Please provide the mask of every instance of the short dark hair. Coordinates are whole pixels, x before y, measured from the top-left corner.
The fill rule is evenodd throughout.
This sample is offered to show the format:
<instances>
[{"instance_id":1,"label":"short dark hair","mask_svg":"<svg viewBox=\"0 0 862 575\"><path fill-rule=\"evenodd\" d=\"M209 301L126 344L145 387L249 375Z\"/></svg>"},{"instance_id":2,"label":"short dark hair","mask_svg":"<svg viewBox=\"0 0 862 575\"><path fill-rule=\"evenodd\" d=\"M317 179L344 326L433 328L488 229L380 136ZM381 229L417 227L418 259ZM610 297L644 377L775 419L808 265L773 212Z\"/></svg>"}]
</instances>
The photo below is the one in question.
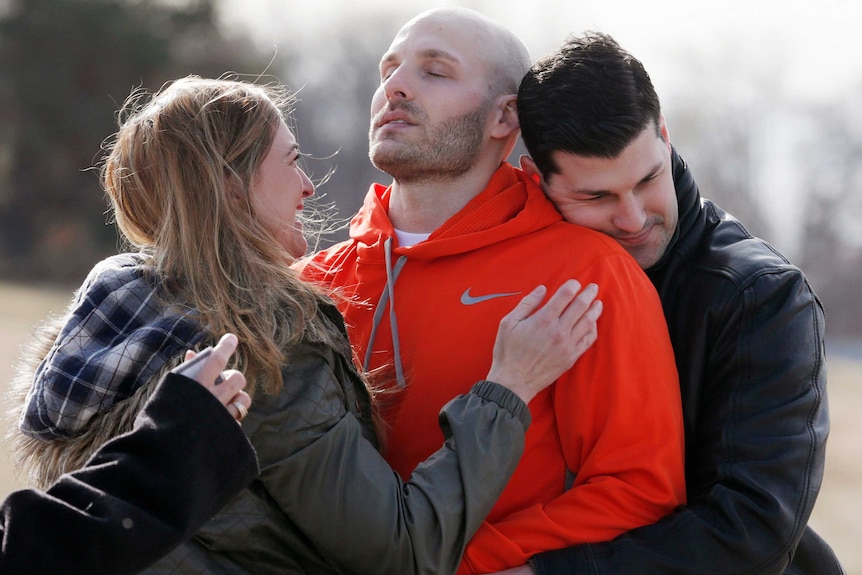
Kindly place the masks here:
<instances>
[{"instance_id":1,"label":"short dark hair","mask_svg":"<svg viewBox=\"0 0 862 575\"><path fill-rule=\"evenodd\" d=\"M551 158L552 152L561 151L589 157L616 158L652 121L657 131L661 114L659 100L651 81L641 62L626 51L608 34L588 32L581 36L570 36L560 48L535 63L520 84L517 103L522 135L526 148L545 178L559 170Z\"/></svg>"}]
</instances>

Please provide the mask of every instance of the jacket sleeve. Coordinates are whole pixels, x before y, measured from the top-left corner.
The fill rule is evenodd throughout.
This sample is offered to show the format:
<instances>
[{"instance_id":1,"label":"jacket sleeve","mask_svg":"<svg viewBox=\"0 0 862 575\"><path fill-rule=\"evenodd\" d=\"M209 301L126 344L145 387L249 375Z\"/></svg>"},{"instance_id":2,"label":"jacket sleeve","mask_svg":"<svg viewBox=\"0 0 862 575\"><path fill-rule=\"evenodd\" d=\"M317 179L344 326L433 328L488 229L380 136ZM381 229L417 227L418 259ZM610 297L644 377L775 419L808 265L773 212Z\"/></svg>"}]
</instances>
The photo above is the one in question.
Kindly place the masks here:
<instances>
[{"instance_id":1,"label":"jacket sleeve","mask_svg":"<svg viewBox=\"0 0 862 575\"><path fill-rule=\"evenodd\" d=\"M235 421L220 402L199 384L179 375L169 374L157 389L136 421L135 429L104 444L83 469L61 477L46 493L26 489L11 494L2 505L2 549L0 573L28 574L61 573L68 575L98 573L104 575L137 573L187 538L255 477L258 470L253 449Z\"/></svg>"},{"instance_id":2,"label":"jacket sleeve","mask_svg":"<svg viewBox=\"0 0 862 575\"><path fill-rule=\"evenodd\" d=\"M605 308L598 325L599 339L553 387L548 409L553 411L566 467L575 475L570 489L563 491L564 480L560 476L561 494L552 500L527 507L497 521L483 524L467 548L462 573L487 573L525 564L533 554L571 544L609 540L629 529L655 522L685 501L683 424L678 379L668 332L658 296L647 278L630 257L625 254L604 259L586 272L583 280L598 283ZM537 423L542 404L538 395L529 406Z\"/></svg>"},{"instance_id":3,"label":"jacket sleeve","mask_svg":"<svg viewBox=\"0 0 862 575\"><path fill-rule=\"evenodd\" d=\"M261 480L275 501L303 532L319 552L345 572L403 575L455 573L466 543L503 490L523 450L525 430L529 422L529 412L523 402L507 389L492 382L479 382L469 394L456 397L440 411L440 424L446 439L442 448L419 466L405 483L365 437L359 420L345 409L341 388L327 361L313 357L293 362L287 371L283 390L275 404L263 405L256 399L252 410L265 408L266 412L250 413L244 424L261 458Z\"/></svg>"},{"instance_id":4,"label":"jacket sleeve","mask_svg":"<svg viewBox=\"0 0 862 575\"><path fill-rule=\"evenodd\" d=\"M537 574L620 573L634 570L644 575L669 573L694 574L712 572L719 563L723 574L755 573L768 575L784 573L810 516L822 478L828 423L824 345L824 318L822 308L800 271L789 268L767 270L722 305L727 312L718 317L713 342L708 349L701 397L693 399L700 413L694 433L695 449L689 450L689 505L659 523L635 530L612 542L574 547L535 556L531 563ZM812 573L842 573L840 566L822 561Z\"/></svg>"}]
</instances>

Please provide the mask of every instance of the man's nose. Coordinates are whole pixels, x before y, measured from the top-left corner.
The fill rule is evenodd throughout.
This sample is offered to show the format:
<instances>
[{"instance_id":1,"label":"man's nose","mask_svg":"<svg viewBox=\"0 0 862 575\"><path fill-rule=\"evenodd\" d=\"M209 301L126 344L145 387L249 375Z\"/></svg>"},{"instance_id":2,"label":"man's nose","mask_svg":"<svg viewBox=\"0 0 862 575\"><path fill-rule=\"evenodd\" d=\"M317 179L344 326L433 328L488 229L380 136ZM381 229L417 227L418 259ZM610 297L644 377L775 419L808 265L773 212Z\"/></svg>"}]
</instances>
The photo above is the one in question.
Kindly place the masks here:
<instances>
[{"instance_id":1,"label":"man's nose","mask_svg":"<svg viewBox=\"0 0 862 575\"><path fill-rule=\"evenodd\" d=\"M632 193L622 197L615 212L613 223L616 228L625 232L634 234L640 232L643 228L646 222L646 213L642 201Z\"/></svg>"},{"instance_id":2,"label":"man's nose","mask_svg":"<svg viewBox=\"0 0 862 575\"><path fill-rule=\"evenodd\" d=\"M383 82L383 86L384 92L388 100L408 99L412 98L412 91L410 87L407 70L400 66L393 70Z\"/></svg>"}]
</instances>

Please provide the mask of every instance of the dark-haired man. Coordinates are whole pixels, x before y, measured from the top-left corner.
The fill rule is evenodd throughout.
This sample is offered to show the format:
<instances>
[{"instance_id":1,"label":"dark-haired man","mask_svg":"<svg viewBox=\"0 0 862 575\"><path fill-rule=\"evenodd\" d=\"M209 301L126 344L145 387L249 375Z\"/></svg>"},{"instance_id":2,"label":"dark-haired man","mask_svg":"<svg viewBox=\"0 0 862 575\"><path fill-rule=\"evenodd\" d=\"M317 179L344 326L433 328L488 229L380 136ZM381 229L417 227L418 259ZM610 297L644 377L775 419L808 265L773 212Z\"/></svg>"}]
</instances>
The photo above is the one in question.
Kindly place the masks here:
<instances>
[{"instance_id":1,"label":"dark-haired man","mask_svg":"<svg viewBox=\"0 0 862 575\"><path fill-rule=\"evenodd\" d=\"M823 475L828 419L822 306L802 272L763 240L752 237L737 220L700 195L690 169L673 148L655 89L641 63L607 35L591 33L569 39L562 47L533 66L520 85L518 104L522 135L531 157L522 159L522 166L536 178L567 220L610 235L638 261L659 292L675 352L684 408L688 505L654 525L636 529L608 543L578 546L534 556L530 565L537 574L616 573L830 574L843 572L830 547L807 526Z\"/></svg>"}]
</instances>

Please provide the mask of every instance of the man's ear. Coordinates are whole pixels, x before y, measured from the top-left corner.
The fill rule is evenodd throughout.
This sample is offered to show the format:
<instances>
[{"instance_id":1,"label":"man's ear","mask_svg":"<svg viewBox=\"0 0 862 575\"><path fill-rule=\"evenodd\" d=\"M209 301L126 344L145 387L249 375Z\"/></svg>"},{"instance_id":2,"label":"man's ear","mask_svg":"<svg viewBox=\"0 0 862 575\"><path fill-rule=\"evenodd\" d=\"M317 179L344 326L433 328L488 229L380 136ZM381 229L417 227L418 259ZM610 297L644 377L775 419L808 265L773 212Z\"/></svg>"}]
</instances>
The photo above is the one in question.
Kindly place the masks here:
<instances>
[{"instance_id":1,"label":"man's ear","mask_svg":"<svg viewBox=\"0 0 862 575\"><path fill-rule=\"evenodd\" d=\"M541 185L542 181L542 177L533 159L527 155L521 155L519 159L520 166L527 176L531 178L536 184Z\"/></svg>"},{"instance_id":2,"label":"man's ear","mask_svg":"<svg viewBox=\"0 0 862 575\"><path fill-rule=\"evenodd\" d=\"M661 137L666 144L670 151L671 146L668 127L662 113L659 118L659 133Z\"/></svg>"},{"instance_id":3,"label":"man's ear","mask_svg":"<svg viewBox=\"0 0 862 575\"><path fill-rule=\"evenodd\" d=\"M491 137L503 139L508 137L519 130L520 127L517 114L517 107L516 103L517 97L516 93L497 97L494 118L494 124L491 131Z\"/></svg>"}]
</instances>

